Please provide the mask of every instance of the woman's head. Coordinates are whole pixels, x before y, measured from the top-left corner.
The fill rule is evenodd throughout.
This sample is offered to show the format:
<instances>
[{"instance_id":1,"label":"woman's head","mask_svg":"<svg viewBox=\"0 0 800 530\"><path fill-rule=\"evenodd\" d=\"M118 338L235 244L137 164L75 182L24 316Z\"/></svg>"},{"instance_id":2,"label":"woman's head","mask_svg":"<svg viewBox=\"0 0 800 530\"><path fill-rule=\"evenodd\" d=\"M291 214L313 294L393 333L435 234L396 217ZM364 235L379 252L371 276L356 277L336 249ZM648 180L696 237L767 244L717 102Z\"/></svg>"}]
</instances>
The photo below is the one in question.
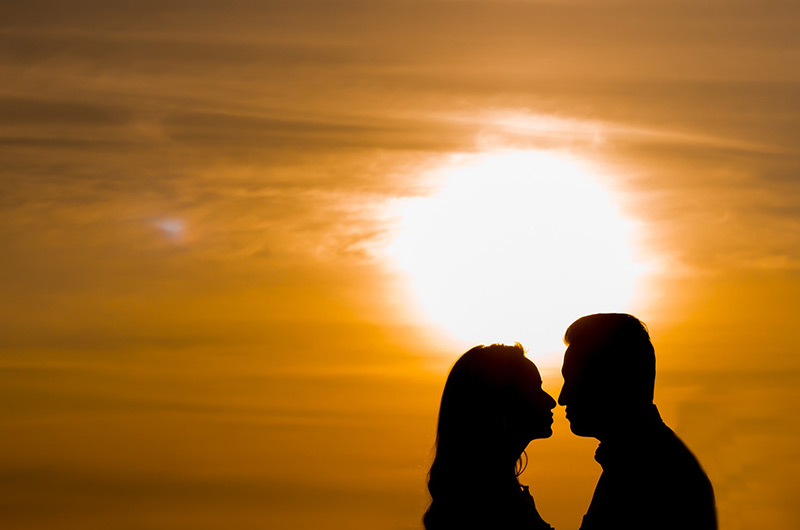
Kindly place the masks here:
<instances>
[{"instance_id":1,"label":"woman's head","mask_svg":"<svg viewBox=\"0 0 800 530\"><path fill-rule=\"evenodd\" d=\"M479 444L494 448L511 443L521 451L532 439L549 437L552 433L552 411L556 402L541 388L542 382L536 366L525 357L523 347L519 344L512 346L494 344L490 346L476 346L461 356L452 367L444 388L439 415L438 434L438 445L452 443Z\"/></svg>"},{"instance_id":2,"label":"woman's head","mask_svg":"<svg viewBox=\"0 0 800 530\"><path fill-rule=\"evenodd\" d=\"M463 354L452 367L447 379L441 401L437 432L436 453L429 475L428 487L433 501L424 519L427 529L451 526L436 523L452 517L455 505L463 505L465 498L480 497L484 504L489 499L519 492L515 466L530 440L552 436L552 411L556 401L541 388L542 382L536 366L524 356L524 350L520 344L513 346L495 344L490 346L478 346Z\"/></svg>"}]
</instances>

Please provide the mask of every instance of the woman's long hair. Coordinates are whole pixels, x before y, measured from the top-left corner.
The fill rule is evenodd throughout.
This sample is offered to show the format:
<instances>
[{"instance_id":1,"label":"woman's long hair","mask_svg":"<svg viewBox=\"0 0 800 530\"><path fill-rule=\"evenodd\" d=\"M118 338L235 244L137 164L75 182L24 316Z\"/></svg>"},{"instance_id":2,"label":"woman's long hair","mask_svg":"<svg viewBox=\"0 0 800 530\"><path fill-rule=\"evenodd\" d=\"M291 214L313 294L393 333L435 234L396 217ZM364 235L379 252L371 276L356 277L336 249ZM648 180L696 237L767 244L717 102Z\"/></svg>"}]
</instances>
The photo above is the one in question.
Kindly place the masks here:
<instances>
[{"instance_id":1,"label":"woman's long hair","mask_svg":"<svg viewBox=\"0 0 800 530\"><path fill-rule=\"evenodd\" d=\"M476 346L461 356L451 369L443 391L439 414L434 459L428 475L428 489L431 496L431 503L423 519L426 529L451 528L457 519L464 517L463 508L472 502L491 503L491 499L519 492L518 475L522 472L521 456L509 452L507 435L510 422L514 422L518 399L516 392L525 383L523 365L529 362L524 356L524 348L519 344L512 346L495 344L490 346Z\"/></svg>"}]
</instances>

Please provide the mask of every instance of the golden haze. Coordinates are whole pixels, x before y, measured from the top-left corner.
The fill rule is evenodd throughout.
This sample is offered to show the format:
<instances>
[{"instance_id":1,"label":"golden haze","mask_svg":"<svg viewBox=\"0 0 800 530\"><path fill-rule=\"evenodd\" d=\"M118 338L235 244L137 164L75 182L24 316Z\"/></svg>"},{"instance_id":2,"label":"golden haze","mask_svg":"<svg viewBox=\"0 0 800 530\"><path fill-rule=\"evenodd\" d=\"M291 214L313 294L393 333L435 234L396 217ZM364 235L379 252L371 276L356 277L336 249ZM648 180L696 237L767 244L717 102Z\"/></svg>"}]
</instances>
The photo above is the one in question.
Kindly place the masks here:
<instances>
[{"instance_id":1,"label":"golden haze","mask_svg":"<svg viewBox=\"0 0 800 530\"><path fill-rule=\"evenodd\" d=\"M441 386L449 363L468 346L425 309L405 272L381 253L396 234L396 206L443 195L434 176L457 156L475 160L499 150L564 157L585 165L631 234L621 248L649 267L620 305L642 317L652 330L658 356L657 400L665 418L694 450L715 486L722 529L793 528L800 526L800 425L792 410L798 399L800 208L798 133L798 6L793 2L404 1L55 2L8 2L0 8L0 286L0 422L0 526L12 528L417 528L426 502L424 486ZM577 528L600 470L593 460L594 442L571 436L559 411L552 439L531 444L526 475L543 517L558 528ZM526 247L532 279L560 258ZM556 395L561 382L554 362L542 370L547 390ZM580 208L571 210L570 223L592 223ZM573 303L548 290L550 304Z\"/></svg>"}]
</instances>

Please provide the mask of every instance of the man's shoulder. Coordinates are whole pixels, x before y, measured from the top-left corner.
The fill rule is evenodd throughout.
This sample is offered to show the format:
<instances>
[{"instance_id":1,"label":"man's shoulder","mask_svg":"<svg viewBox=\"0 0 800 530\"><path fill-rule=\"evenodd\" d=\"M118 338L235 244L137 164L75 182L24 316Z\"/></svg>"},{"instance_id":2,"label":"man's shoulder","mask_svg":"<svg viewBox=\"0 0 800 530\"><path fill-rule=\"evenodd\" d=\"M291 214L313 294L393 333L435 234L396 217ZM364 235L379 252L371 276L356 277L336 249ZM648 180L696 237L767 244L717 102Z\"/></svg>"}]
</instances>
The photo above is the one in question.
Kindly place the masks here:
<instances>
[{"instance_id":1,"label":"man's shoulder","mask_svg":"<svg viewBox=\"0 0 800 530\"><path fill-rule=\"evenodd\" d=\"M705 473L696 457L688 447L677 435L674 431L664 424L654 431L651 444L648 451L661 466L676 471L687 471L698 472L705 476Z\"/></svg>"},{"instance_id":2,"label":"man's shoulder","mask_svg":"<svg viewBox=\"0 0 800 530\"><path fill-rule=\"evenodd\" d=\"M634 492L630 494L650 496L654 491L670 496L686 494L696 495L711 488L710 482L699 462L687 446L671 429L662 423L655 428L640 433L621 447L615 447L609 456L605 458L598 452L601 457L597 460L603 464L606 481L613 489L642 488L639 492Z\"/></svg>"},{"instance_id":3,"label":"man's shoulder","mask_svg":"<svg viewBox=\"0 0 800 530\"><path fill-rule=\"evenodd\" d=\"M615 452L613 461L603 473L581 530L599 528L618 528L622 529L645 528L655 529L694 528L710 530L716 528L714 493L708 477L691 451L671 429L664 425L637 438L636 443L627 446L627 454L622 451Z\"/></svg>"}]
</instances>

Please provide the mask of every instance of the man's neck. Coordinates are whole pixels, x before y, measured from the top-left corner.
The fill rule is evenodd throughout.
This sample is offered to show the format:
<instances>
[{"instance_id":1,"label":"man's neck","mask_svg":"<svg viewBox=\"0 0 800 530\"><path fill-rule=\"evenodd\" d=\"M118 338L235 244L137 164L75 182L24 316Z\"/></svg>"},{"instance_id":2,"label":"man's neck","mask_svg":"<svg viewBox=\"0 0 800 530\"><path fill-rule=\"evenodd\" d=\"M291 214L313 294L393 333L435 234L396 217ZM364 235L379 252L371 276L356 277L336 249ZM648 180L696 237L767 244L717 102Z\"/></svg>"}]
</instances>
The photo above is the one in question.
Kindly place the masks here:
<instances>
[{"instance_id":1,"label":"man's neck","mask_svg":"<svg viewBox=\"0 0 800 530\"><path fill-rule=\"evenodd\" d=\"M647 403L640 406L630 407L620 412L615 421L608 423L602 433L598 434L597 438L601 443L610 444L624 443L624 442L635 438L659 425L663 424L657 408L653 403Z\"/></svg>"}]
</instances>

